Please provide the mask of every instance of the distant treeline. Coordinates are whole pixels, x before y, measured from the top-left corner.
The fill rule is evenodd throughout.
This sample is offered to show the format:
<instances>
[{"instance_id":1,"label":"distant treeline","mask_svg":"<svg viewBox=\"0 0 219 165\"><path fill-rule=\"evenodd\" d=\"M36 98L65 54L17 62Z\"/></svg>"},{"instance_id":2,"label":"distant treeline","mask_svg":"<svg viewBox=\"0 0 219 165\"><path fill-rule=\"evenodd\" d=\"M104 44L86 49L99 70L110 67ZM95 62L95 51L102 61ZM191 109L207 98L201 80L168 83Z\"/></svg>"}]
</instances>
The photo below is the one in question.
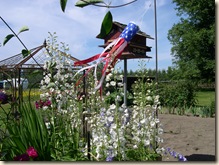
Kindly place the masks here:
<instances>
[{"instance_id":1,"label":"distant treeline","mask_svg":"<svg viewBox=\"0 0 219 165\"><path fill-rule=\"evenodd\" d=\"M199 88L214 89L215 89L215 81L207 81L204 79L197 79L193 77L185 77L180 70L177 69L172 67L168 67L168 69L166 69L158 70L156 74L156 69L147 69L146 74L145 76L155 78L157 74L158 78L158 82L161 83L167 83L171 81L177 81L182 80L187 81L185 80L191 81L196 83ZM137 71L128 70L128 77L135 77L137 75Z\"/></svg>"}]
</instances>

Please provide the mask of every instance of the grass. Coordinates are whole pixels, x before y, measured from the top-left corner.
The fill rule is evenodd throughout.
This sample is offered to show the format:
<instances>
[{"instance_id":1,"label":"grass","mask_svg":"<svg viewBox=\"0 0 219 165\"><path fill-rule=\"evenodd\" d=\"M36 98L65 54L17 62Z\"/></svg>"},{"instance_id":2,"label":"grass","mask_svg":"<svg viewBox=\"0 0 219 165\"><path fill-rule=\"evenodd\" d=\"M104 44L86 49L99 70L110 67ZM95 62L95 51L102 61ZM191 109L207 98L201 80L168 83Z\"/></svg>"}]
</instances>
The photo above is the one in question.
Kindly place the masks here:
<instances>
[{"instance_id":1,"label":"grass","mask_svg":"<svg viewBox=\"0 0 219 165\"><path fill-rule=\"evenodd\" d=\"M23 91L23 99L25 103L29 103L29 100L34 108L35 106L35 101L39 100L40 98L40 93L39 89L35 88L31 90L30 97L29 96L29 89ZM6 113L12 112L12 105L10 104L3 104L5 105L0 105L0 132L2 128L3 130L3 126L4 128L5 126L3 122L4 119L6 119ZM1 133L0 135L1 137Z\"/></svg>"},{"instance_id":2,"label":"grass","mask_svg":"<svg viewBox=\"0 0 219 165\"><path fill-rule=\"evenodd\" d=\"M38 101L40 98L40 93L39 89L35 88L36 89L32 89L30 93L30 97L29 94L29 89L23 91L23 100L26 104L27 103L30 101L34 108L35 104L35 101ZM9 104L3 104L5 105L1 105L0 111L0 115L2 115L1 110L1 108L5 108L3 109L7 110L11 108L11 105Z\"/></svg>"},{"instance_id":3,"label":"grass","mask_svg":"<svg viewBox=\"0 0 219 165\"><path fill-rule=\"evenodd\" d=\"M215 99L215 91L199 91L195 94L197 94L196 98L197 100L197 106L210 106L212 101L216 100Z\"/></svg>"}]
</instances>

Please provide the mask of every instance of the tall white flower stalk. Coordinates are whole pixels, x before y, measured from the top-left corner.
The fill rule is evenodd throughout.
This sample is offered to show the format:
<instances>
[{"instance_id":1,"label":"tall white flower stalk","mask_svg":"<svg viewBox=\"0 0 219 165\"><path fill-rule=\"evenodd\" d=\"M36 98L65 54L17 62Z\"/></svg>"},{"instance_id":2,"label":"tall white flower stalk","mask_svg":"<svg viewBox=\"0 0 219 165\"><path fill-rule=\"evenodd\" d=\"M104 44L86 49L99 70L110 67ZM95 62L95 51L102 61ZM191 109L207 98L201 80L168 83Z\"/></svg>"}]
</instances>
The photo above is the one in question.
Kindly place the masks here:
<instances>
[{"instance_id":1,"label":"tall white flower stalk","mask_svg":"<svg viewBox=\"0 0 219 165\"><path fill-rule=\"evenodd\" d=\"M125 107L121 107L118 102L121 102L122 93L121 95L121 86L122 88L121 81L119 83L118 81L120 77L120 81L122 76L118 77L117 72L117 71L112 69L110 75L109 73L106 77L106 94L105 100L111 95L109 91L107 89L111 88L116 89L115 86L120 86L114 94L116 94L111 104L106 104L104 103L104 99L103 97L101 101L102 103L102 108L100 105L100 111L95 113L90 120L90 122L92 133L92 145L94 149L97 160L98 159L109 161L116 159L121 160L125 160L126 157L125 152L125 146L126 142L125 135L126 122L128 115L127 110L125 110Z\"/></svg>"},{"instance_id":2,"label":"tall white flower stalk","mask_svg":"<svg viewBox=\"0 0 219 165\"><path fill-rule=\"evenodd\" d=\"M67 55L68 47L63 43L61 43L61 47L57 42L56 38L58 38L51 33L47 41L46 53L48 57L48 61L45 62L44 67L44 77L41 83L41 89L42 94L40 96L42 100L50 100L51 104L50 108L44 108L46 116L47 123L50 129L51 140L54 144L54 153L53 155L55 159L62 159L61 155L66 154L71 150L77 150L79 145L80 139L80 135L82 122L81 112L82 114L82 101L78 100L76 88L75 84L75 80L73 79L74 71L72 66L73 62L70 59L68 53ZM73 148L66 149L71 146ZM79 86L77 88L80 88L80 84Z\"/></svg>"},{"instance_id":3,"label":"tall white flower stalk","mask_svg":"<svg viewBox=\"0 0 219 165\"><path fill-rule=\"evenodd\" d=\"M160 135L163 132L161 127L160 122L156 115L156 111L160 108L159 96L155 94L155 88L154 84L150 78L146 77L147 73L145 69L144 68L144 63L140 63L140 65L141 69L137 72L139 73L138 77L140 77L135 83L133 89L134 93L134 105L132 111L129 130L130 129L132 141L131 142L131 146L132 146L134 150L139 150L142 155L140 154L139 160L146 160L151 159L150 157L143 153L147 153L149 152L158 154L162 154L164 149L159 147L160 143L164 142Z\"/></svg>"},{"instance_id":4,"label":"tall white flower stalk","mask_svg":"<svg viewBox=\"0 0 219 165\"><path fill-rule=\"evenodd\" d=\"M127 108L122 103L123 91L122 76L118 74L118 70L112 70L111 73L106 76L106 83L105 88L106 96L101 99L99 107L99 111L95 111L95 112L90 119L90 121L92 136L91 140L92 144L93 154L97 160L104 160L108 161L119 160L154 160L165 150L158 145L164 141L159 137L163 130L160 126L159 119L155 115L160 106L159 97L155 95L154 83L146 79L144 80L143 78L145 74L144 70L139 70L140 76L139 80L135 84L133 89L134 93L134 106ZM105 101L108 104L104 104Z\"/></svg>"}]
</instances>

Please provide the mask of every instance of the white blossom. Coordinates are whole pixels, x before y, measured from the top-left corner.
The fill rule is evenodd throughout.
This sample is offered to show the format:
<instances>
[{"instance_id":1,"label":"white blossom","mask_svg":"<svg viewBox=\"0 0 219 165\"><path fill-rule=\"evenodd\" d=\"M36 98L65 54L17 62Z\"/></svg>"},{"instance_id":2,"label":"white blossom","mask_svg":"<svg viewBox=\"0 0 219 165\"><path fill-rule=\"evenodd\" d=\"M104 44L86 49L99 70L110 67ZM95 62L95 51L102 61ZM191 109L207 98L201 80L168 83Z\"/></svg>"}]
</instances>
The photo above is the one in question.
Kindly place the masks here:
<instances>
[{"instance_id":1,"label":"white blossom","mask_svg":"<svg viewBox=\"0 0 219 165\"><path fill-rule=\"evenodd\" d=\"M116 82L115 81L111 81L110 84L111 86L115 86L116 84Z\"/></svg>"}]
</instances>

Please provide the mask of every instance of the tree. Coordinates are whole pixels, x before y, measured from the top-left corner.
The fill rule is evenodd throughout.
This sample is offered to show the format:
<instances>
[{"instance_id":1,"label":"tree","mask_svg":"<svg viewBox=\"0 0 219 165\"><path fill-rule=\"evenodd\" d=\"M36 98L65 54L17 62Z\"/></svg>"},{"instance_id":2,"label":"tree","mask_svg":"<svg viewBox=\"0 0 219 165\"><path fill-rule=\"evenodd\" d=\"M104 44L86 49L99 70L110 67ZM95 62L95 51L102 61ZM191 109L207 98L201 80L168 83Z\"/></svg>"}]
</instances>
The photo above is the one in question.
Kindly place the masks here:
<instances>
[{"instance_id":1,"label":"tree","mask_svg":"<svg viewBox=\"0 0 219 165\"><path fill-rule=\"evenodd\" d=\"M215 1L211 0L208 1L204 0L193 0L189 1L181 0L172 0L176 5L177 14L180 18L180 22L176 24L175 23L168 33L168 38L172 45L171 52L174 58L174 64L181 70L182 76L187 79L200 80L208 81L213 82L215 81Z\"/></svg>"}]
</instances>

